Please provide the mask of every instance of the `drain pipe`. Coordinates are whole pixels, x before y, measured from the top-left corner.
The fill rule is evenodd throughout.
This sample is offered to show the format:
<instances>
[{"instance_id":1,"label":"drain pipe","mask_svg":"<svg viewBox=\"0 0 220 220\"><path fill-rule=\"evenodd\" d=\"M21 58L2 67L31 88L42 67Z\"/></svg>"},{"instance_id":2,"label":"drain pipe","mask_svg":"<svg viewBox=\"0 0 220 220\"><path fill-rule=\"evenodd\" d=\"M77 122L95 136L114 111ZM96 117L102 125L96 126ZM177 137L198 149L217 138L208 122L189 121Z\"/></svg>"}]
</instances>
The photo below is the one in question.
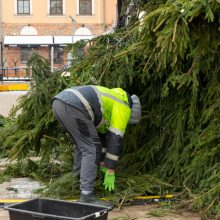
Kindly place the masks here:
<instances>
[{"instance_id":1,"label":"drain pipe","mask_svg":"<svg viewBox=\"0 0 220 220\"><path fill-rule=\"evenodd\" d=\"M53 74L54 70L54 35L53 37L53 43L51 47L51 52L50 50L51 54L50 53L51 56L51 71Z\"/></svg>"}]
</instances>

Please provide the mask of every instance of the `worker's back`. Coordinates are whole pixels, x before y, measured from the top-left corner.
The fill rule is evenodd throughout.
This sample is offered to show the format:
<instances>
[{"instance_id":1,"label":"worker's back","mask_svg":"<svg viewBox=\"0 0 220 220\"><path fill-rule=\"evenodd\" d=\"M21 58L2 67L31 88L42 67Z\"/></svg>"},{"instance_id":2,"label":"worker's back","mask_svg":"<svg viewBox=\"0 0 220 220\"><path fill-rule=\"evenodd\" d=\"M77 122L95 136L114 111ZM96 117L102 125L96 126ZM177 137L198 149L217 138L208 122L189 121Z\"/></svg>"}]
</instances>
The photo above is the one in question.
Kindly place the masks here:
<instances>
[{"instance_id":1,"label":"worker's back","mask_svg":"<svg viewBox=\"0 0 220 220\"><path fill-rule=\"evenodd\" d=\"M100 86L87 85L83 86L78 86L66 89L54 97L74 107L79 109L89 116L93 120L95 125L100 133L105 133L110 126L116 129L119 129L123 134L125 130L130 117L130 113L131 111L129 105L129 95L125 91L120 88L116 88L110 89Z\"/></svg>"}]
</instances>

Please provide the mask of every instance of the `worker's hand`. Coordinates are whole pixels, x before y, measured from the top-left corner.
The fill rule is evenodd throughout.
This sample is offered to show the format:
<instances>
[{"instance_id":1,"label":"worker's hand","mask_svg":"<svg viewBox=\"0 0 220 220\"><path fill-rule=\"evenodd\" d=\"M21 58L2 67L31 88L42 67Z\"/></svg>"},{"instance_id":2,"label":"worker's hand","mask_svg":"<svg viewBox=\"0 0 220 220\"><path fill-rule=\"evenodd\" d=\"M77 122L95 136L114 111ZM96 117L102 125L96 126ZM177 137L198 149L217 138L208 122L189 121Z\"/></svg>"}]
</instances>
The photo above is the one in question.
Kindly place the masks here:
<instances>
[{"instance_id":1,"label":"worker's hand","mask_svg":"<svg viewBox=\"0 0 220 220\"><path fill-rule=\"evenodd\" d=\"M107 169L104 164L104 162L100 162L99 165L100 166L99 170L103 173L105 174Z\"/></svg>"},{"instance_id":2,"label":"worker's hand","mask_svg":"<svg viewBox=\"0 0 220 220\"><path fill-rule=\"evenodd\" d=\"M107 169L105 166L100 166L100 168L99 168L102 173L106 173Z\"/></svg>"},{"instance_id":3,"label":"worker's hand","mask_svg":"<svg viewBox=\"0 0 220 220\"><path fill-rule=\"evenodd\" d=\"M105 188L105 190L107 190L111 192L112 191L114 191L115 187L115 172L113 171L111 171L107 169L105 173L104 183L103 184Z\"/></svg>"}]
</instances>

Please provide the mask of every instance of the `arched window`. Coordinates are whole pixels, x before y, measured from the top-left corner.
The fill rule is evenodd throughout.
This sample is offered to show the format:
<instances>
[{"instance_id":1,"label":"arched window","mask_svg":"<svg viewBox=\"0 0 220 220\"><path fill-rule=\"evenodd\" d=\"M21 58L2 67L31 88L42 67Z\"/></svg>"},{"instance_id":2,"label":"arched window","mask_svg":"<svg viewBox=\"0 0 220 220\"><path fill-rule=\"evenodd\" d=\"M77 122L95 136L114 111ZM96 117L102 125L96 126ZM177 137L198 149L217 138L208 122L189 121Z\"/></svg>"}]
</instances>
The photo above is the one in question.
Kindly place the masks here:
<instances>
[{"instance_id":1,"label":"arched window","mask_svg":"<svg viewBox=\"0 0 220 220\"><path fill-rule=\"evenodd\" d=\"M20 35L38 35L38 33L36 29L34 27L30 26L26 26L22 28L20 32Z\"/></svg>"}]
</instances>

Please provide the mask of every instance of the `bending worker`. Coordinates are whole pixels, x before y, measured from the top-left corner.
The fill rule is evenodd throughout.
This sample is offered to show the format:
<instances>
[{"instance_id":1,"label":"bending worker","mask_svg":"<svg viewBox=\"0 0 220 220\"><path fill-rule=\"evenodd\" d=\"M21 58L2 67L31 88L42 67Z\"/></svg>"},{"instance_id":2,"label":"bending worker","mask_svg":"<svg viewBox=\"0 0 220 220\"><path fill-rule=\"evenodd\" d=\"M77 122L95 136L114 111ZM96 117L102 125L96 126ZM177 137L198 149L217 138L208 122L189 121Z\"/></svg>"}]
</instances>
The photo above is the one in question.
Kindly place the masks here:
<instances>
[{"instance_id":1,"label":"bending worker","mask_svg":"<svg viewBox=\"0 0 220 220\"><path fill-rule=\"evenodd\" d=\"M120 147L127 124L135 124L139 122L141 115L141 106L139 98L135 95L130 96L129 94L120 88L115 88L111 89L99 86L85 85L87 86L78 86L66 89L54 97L52 106L55 116L69 134L75 146L74 154L74 173L80 173L80 202L107 206L107 202L98 200L95 196L93 190L98 167L105 173L104 182L105 189L110 191L114 190L115 174L115 170L120 152Z\"/></svg>"}]
</instances>

